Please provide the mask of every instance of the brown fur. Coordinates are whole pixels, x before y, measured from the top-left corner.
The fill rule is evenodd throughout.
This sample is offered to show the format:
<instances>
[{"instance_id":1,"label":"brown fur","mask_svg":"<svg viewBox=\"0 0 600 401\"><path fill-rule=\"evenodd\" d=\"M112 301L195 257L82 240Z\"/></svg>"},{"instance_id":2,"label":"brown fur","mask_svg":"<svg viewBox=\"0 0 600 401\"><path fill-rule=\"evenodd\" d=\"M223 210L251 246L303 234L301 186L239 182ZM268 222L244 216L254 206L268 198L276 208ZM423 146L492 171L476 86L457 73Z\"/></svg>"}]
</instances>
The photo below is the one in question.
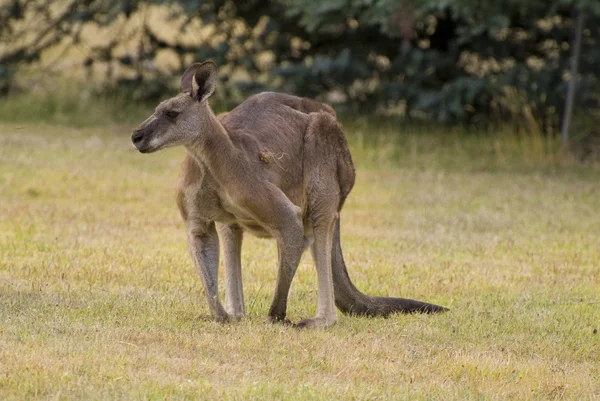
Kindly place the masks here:
<instances>
[{"instance_id":1,"label":"brown fur","mask_svg":"<svg viewBox=\"0 0 600 401\"><path fill-rule=\"evenodd\" d=\"M207 102L214 89L216 81L216 67L211 63L195 63L184 73L179 95L160 104L153 115L134 131L131 139L141 152L152 152L168 146L183 145L189 151L183 163L178 185L177 204L188 227L188 239L193 259L205 286L212 314L217 320L224 321L241 317L245 313L241 277L241 244L243 232L276 239L278 245L279 269L275 293L268 317L273 321L285 321L289 289L303 251L310 246L317 269L318 281L318 299L316 316L297 323L301 327L328 327L337 321L334 304L343 312L374 316L402 312L442 312L444 307L406 299L368 296L357 290L350 280L341 254L339 224L339 213L354 183L355 173L347 142L332 108L319 102L283 94L267 92L252 96L230 112L215 116ZM221 306L217 290L217 275L220 238L224 248L226 276L226 307Z\"/></svg>"}]
</instances>

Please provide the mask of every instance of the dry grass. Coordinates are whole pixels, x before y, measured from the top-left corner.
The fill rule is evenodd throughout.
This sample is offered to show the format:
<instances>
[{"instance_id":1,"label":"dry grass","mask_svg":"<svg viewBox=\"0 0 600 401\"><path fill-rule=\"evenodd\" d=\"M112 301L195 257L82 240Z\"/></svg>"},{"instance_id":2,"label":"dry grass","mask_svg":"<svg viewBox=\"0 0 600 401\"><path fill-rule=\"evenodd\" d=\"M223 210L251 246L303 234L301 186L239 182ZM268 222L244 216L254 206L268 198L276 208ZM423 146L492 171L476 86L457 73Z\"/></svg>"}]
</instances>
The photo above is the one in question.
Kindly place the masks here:
<instances>
[{"instance_id":1,"label":"dry grass","mask_svg":"<svg viewBox=\"0 0 600 401\"><path fill-rule=\"evenodd\" d=\"M566 399L600 399L600 253L600 195L597 169L562 164L543 143L534 161L526 155L528 141L499 137L492 141L475 137L408 134L374 140L373 130L394 131L393 127L348 124L358 168L358 181L342 216L343 245L351 275L359 287L372 293L408 296L449 306L453 311L441 316L396 316L383 320L340 316L339 324L329 330L303 331L264 323L275 280L275 249L273 243L248 237L243 255L248 317L239 323L223 325L205 319L208 312L202 288L186 250L184 230L174 204L174 184L183 150L175 149L144 157L131 150L126 125L74 128L64 126L5 122L0 127L0 399L121 400L154 399ZM314 269L306 257L293 284L289 317L294 320L311 315L317 297Z\"/></svg>"}]
</instances>

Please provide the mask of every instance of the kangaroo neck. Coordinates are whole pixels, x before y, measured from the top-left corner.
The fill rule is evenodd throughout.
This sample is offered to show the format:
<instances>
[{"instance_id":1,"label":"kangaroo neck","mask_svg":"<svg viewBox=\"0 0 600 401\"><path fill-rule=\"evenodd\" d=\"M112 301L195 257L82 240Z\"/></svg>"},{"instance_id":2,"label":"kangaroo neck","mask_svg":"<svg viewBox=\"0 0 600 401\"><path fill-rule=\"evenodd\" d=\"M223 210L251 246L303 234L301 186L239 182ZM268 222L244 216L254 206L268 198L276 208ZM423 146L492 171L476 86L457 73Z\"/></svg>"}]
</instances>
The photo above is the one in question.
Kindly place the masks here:
<instances>
[{"instance_id":1,"label":"kangaroo neck","mask_svg":"<svg viewBox=\"0 0 600 401\"><path fill-rule=\"evenodd\" d=\"M206 110L201 114L205 116L196 129L200 133L196 139L190 144L186 146L187 151L200 163L207 167L218 182L227 182L236 175L236 170L241 167L239 151L235 146L228 133L207 104L205 104Z\"/></svg>"}]
</instances>

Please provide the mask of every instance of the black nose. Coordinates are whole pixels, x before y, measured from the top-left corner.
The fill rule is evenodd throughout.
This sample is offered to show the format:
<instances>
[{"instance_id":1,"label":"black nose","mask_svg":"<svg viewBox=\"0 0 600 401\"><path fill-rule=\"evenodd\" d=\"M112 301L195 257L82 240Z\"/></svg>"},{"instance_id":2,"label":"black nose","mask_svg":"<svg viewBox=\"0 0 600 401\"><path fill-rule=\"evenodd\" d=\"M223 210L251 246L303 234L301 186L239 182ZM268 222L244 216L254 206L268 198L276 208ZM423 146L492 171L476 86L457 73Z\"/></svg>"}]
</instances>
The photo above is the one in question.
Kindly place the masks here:
<instances>
[{"instance_id":1,"label":"black nose","mask_svg":"<svg viewBox=\"0 0 600 401\"><path fill-rule=\"evenodd\" d=\"M132 142L135 143L136 143L142 140L144 136L143 132L134 132L132 135Z\"/></svg>"}]
</instances>

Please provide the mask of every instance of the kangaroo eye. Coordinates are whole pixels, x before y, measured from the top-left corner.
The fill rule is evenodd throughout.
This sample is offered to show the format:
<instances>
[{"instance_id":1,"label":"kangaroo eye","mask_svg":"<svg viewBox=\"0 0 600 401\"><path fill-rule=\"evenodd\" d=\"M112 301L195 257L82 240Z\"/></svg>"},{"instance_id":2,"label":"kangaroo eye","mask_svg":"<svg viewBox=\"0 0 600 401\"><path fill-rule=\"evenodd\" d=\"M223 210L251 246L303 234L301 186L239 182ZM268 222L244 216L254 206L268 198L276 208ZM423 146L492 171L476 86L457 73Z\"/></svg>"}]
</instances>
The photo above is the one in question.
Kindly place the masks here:
<instances>
[{"instance_id":1,"label":"kangaroo eye","mask_svg":"<svg viewBox=\"0 0 600 401\"><path fill-rule=\"evenodd\" d=\"M173 111L168 111L165 113L167 117L171 119L175 119L179 114L179 112Z\"/></svg>"}]
</instances>

